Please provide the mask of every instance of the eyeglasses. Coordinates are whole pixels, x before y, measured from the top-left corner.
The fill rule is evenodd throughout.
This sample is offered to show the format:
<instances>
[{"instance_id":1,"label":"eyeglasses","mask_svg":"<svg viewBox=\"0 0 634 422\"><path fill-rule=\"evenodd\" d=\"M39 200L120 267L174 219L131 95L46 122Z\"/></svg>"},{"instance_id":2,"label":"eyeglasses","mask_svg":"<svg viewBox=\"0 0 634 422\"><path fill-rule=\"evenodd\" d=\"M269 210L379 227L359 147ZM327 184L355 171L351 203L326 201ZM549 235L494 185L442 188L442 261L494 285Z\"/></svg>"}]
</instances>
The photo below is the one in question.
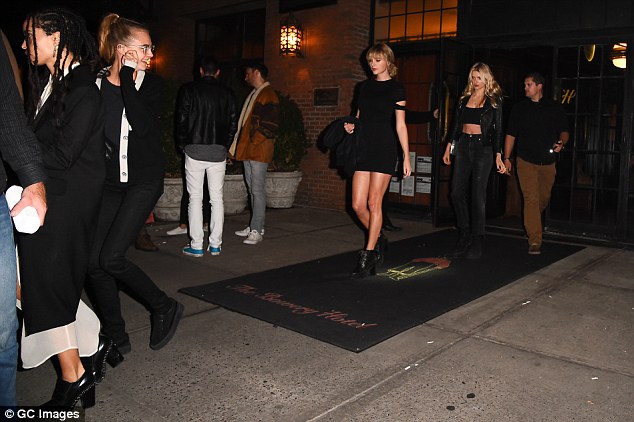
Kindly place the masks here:
<instances>
[{"instance_id":1,"label":"eyeglasses","mask_svg":"<svg viewBox=\"0 0 634 422\"><path fill-rule=\"evenodd\" d=\"M142 50L144 55L147 54L147 50L149 49L152 53L154 53L156 49L156 47L155 45L151 45L146 44L142 45L125 45L129 47L134 47L138 48Z\"/></svg>"}]
</instances>

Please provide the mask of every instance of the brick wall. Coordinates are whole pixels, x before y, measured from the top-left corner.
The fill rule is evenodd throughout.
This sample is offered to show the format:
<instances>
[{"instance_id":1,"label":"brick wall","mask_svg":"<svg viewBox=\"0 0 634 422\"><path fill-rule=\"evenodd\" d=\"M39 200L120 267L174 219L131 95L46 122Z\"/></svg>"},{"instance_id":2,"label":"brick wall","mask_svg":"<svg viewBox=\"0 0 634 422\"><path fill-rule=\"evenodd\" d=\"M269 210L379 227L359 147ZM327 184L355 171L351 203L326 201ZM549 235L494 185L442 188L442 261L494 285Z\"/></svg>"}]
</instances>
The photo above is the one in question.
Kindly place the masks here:
<instances>
[{"instance_id":1,"label":"brick wall","mask_svg":"<svg viewBox=\"0 0 634 422\"><path fill-rule=\"evenodd\" d=\"M296 200L298 204L329 208L344 209L346 199L346 183L332 167L329 153L321 151L316 141L324 128L336 118L350 114L354 85L366 78L360 61L361 53L368 45L371 1L365 0L339 0L336 5L294 12L294 16L300 20L306 32L305 43L305 56L301 58L279 56L279 25L284 16L278 14L278 0L268 0L267 7L265 61L270 70L269 80L274 87L289 95L301 107L310 147L300 167L303 175ZM313 88L339 88L339 105L326 107L313 105Z\"/></svg>"},{"instance_id":2,"label":"brick wall","mask_svg":"<svg viewBox=\"0 0 634 422\"><path fill-rule=\"evenodd\" d=\"M157 44L157 49L154 62L155 69L162 77L177 79L183 81L189 81L193 79L192 71L195 49L195 19L190 18L186 7L175 9L176 3L168 0L160 0L155 2L155 21L150 23L153 41ZM188 1L183 1L179 6L188 6Z\"/></svg>"},{"instance_id":3,"label":"brick wall","mask_svg":"<svg viewBox=\"0 0 634 422\"><path fill-rule=\"evenodd\" d=\"M366 78L360 60L363 50L368 47L371 0L339 0L336 5L304 10L293 13L301 22L306 32L304 47L305 58L283 57L279 55L279 32L280 22L286 15L279 15L279 0L266 0L266 19L264 60L270 71L269 80L274 88L290 96L301 107L310 147L301 165L303 176L296 200L297 204L344 210L346 201L346 182L332 166L329 153L321 150L316 142L321 132L335 118L350 114L352 98L355 85ZM152 26L153 37L160 47L157 54L156 69L164 77L190 80L192 76L192 64L194 59L195 19L206 15L208 10L228 6L240 1L220 0L213 3L197 0L184 0L177 2L160 0L155 3L156 15L160 17ZM313 106L313 92L314 88L339 88L339 101L337 106L317 107Z\"/></svg>"}]
</instances>

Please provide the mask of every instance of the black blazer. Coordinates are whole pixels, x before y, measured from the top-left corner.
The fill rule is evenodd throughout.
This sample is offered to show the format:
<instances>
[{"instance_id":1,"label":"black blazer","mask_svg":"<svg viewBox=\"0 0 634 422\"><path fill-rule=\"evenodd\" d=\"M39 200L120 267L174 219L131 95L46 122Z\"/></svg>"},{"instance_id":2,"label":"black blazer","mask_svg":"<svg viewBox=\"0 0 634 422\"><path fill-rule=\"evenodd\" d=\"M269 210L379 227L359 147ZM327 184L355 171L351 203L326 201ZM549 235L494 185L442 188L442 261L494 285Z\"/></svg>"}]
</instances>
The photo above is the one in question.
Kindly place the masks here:
<instances>
[{"instance_id":1,"label":"black blazer","mask_svg":"<svg viewBox=\"0 0 634 422\"><path fill-rule=\"evenodd\" d=\"M353 175L357 167L357 163L362 161L365 157L365 150L361 141L362 137L362 123L358 118L351 116L345 116L337 119L328 126L323 134L324 145L330 149L335 150L336 166L341 168L344 173L349 176ZM354 123L355 129L351 135L344 130L344 123Z\"/></svg>"},{"instance_id":2,"label":"black blazer","mask_svg":"<svg viewBox=\"0 0 634 422\"><path fill-rule=\"evenodd\" d=\"M44 165L49 177L47 184L47 194L64 194L68 185L83 184L90 185L100 192L104 177L105 165L105 153L104 116L100 92L95 84L94 74L88 65L81 65L70 71L63 81L68 90L64 98L64 112L61 132L55 127L51 98L50 96L32 122L33 129L37 137L44 160Z\"/></svg>"},{"instance_id":3,"label":"black blazer","mask_svg":"<svg viewBox=\"0 0 634 422\"><path fill-rule=\"evenodd\" d=\"M503 141L502 120L502 104L500 99L497 108L494 108L489 98L487 97L483 106L483 111L481 115L480 122L483 142L487 145L493 145L493 149L495 153L502 152ZM464 109L466 106L470 97L468 96L461 100L456 110L451 137L449 138L449 142L457 143L462 133L462 118Z\"/></svg>"},{"instance_id":4,"label":"black blazer","mask_svg":"<svg viewBox=\"0 0 634 422\"><path fill-rule=\"evenodd\" d=\"M28 126L27 119L24 112L23 104L18 92L12 68L4 42L0 41L0 128L0 156L9 163L12 169L17 175L21 183L25 187L35 183L44 181L46 177L37 141L34 135ZM0 159L0 192L4 192L6 185L6 174L4 164ZM4 37L0 30L0 38Z\"/></svg>"}]
</instances>

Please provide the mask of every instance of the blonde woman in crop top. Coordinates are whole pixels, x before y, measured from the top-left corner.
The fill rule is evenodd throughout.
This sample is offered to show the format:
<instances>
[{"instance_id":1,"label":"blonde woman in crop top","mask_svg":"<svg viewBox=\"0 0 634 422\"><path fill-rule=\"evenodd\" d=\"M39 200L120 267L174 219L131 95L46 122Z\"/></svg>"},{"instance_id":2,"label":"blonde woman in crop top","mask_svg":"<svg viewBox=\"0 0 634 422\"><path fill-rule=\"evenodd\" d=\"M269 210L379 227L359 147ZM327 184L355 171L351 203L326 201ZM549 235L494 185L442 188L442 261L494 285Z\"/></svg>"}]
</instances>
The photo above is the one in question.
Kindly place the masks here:
<instances>
[{"instance_id":1,"label":"blonde woman in crop top","mask_svg":"<svg viewBox=\"0 0 634 422\"><path fill-rule=\"evenodd\" d=\"M468 83L456 109L452 134L448 141L442 161L447 165L451 165L453 155L454 167L451 188L451 196L459 231L459 239L452 257L459 258L465 256L470 259L478 259L482 256L485 221L485 209L486 193L489 176L494 160L499 173L505 173L506 169L501 158L501 152L503 136L502 129L502 91L487 64L479 62L474 64L470 70ZM467 202L469 183L471 191L471 204Z\"/></svg>"}]
</instances>

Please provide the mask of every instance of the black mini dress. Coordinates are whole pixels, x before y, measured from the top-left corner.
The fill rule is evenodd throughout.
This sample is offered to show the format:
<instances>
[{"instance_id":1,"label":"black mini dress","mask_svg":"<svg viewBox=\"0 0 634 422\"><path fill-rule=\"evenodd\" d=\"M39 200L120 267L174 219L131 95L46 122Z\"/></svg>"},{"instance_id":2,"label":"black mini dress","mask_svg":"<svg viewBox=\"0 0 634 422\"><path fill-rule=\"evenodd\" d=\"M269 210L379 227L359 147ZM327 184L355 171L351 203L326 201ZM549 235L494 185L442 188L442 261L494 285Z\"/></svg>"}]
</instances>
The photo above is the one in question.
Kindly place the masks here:
<instances>
[{"instance_id":1,"label":"black mini dress","mask_svg":"<svg viewBox=\"0 0 634 422\"><path fill-rule=\"evenodd\" d=\"M396 103L405 100L405 89L400 83L393 79L378 81L374 79L369 79L362 84L359 93L359 116L363 129L362 141L364 145L365 154L357 165L356 171L365 171L376 172L394 175L397 169L398 153L398 138L395 127L395 110L399 107Z\"/></svg>"}]
</instances>

